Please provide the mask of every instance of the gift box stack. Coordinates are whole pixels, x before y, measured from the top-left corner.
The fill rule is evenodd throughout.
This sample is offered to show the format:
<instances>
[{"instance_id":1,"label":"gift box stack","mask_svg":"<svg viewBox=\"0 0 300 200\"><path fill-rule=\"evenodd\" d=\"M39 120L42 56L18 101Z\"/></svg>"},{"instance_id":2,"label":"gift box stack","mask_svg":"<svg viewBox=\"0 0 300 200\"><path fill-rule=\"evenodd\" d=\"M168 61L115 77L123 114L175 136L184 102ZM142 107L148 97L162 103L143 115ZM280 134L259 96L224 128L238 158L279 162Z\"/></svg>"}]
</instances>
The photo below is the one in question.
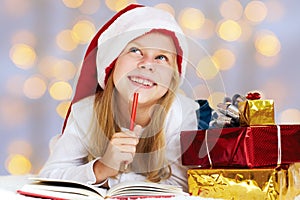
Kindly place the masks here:
<instances>
[{"instance_id":1,"label":"gift box stack","mask_svg":"<svg viewBox=\"0 0 300 200\"><path fill-rule=\"evenodd\" d=\"M196 196L236 200L241 199L293 199L300 194L300 125L275 125L274 114L274 104L273 100L262 100L259 93L250 93L245 97L239 95L233 97L232 100L218 105L218 109L214 115L210 128L205 130L189 131L182 131L181 136L182 164L189 167L188 174L188 178L189 194Z\"/></svg>"}]
</instances>

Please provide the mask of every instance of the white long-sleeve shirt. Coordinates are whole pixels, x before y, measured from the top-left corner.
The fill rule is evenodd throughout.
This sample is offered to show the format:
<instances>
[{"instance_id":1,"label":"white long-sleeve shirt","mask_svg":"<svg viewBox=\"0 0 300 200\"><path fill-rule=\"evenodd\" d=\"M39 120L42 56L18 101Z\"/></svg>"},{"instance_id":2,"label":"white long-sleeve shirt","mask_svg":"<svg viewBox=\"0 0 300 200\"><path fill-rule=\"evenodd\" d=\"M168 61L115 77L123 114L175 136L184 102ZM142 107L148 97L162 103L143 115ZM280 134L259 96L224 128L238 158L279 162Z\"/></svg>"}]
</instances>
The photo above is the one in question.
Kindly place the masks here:
<instances>
[{"instance_id":1,"label":"white long-sleeve shirt","mask_svg":"<svg viewBox=\"0 0 300 200\"><path fill-rule=\"evenodd\" d=\"M50 155L39 175L42 177L64 179L77 181L89 184L93 184L97 181L93 170L93 166L96 160L88 161L87 156L93 151L88 145L88 138L87 133L90 127L90 123L94 114L93 108L94 100L94 96L90 96L72 105L72 110L69 116L64 133L57 138L57 140L50 145ZM166 150L166 157L171 166L172 174L169 179L162 181L162 183L173 185L181 185L186 192L187 190L187 180L186 167L182 166L181 161L180 134L182 130L197 130L197 122L196 111L199 107L196 102L182 95L178 94L170 109L165 122ZM129 180L145 180L145 177L139 174L132 172L120 174L115 178L108 178L108 184L110 187L120 182L123 182Z\"/></svg>"}]
</instances>

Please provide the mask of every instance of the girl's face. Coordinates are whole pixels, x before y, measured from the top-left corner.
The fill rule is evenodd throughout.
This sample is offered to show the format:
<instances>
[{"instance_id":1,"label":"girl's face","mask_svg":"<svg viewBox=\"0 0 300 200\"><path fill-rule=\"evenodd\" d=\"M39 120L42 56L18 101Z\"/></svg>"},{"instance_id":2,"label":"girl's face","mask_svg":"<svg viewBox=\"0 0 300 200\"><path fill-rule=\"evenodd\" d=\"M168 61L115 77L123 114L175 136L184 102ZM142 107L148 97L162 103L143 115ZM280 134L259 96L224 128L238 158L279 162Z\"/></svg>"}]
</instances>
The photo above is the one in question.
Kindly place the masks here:
<instances>
[{"instance_id":1,"label":"girl's face","mask_svg":"<svg viewBox=\"0 0 300 200\"><path fill-rule=\"evenodd\" d=\"M174 44L172 38L161 33L157 32L151 32L128 43L127 45L118 58L115 65L113 76L113 80L117 91L125 100L131 101L134 92L139 92L139 103L147 103L153 104L167 92L174 74L174 70L177 70L176 55L176 49Z\"/></svg>"}]
</instances>

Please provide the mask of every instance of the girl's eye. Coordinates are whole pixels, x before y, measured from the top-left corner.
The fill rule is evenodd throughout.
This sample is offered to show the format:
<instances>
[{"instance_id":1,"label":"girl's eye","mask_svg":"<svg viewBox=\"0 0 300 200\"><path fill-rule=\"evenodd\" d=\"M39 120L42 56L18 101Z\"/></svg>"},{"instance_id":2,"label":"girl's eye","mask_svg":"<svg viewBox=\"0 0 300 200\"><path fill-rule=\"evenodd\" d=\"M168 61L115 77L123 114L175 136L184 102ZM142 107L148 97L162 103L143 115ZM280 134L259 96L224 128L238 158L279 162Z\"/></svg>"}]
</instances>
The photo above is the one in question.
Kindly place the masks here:
<instances>
[{"instance_id":1,"label":"girl's eye","mask_svg":"<svg viewBox=\"0 0 300 200\"><path fill-rule=\"evenodd\" d=\"M160 55L155 58L163 61L168 61L168 57L164 55Z\"/></svg>"},{"instance_id":2,"label":"girl's eye","mask_svg":"<svg viewBox=\"0 0 300 200\"><path fill-rule=\"evenodd\" d=\"M129 52L136 53L142 55L142 53L139 49L135 47L131 47L129 50Z\"/></svg>"}]
</instances>

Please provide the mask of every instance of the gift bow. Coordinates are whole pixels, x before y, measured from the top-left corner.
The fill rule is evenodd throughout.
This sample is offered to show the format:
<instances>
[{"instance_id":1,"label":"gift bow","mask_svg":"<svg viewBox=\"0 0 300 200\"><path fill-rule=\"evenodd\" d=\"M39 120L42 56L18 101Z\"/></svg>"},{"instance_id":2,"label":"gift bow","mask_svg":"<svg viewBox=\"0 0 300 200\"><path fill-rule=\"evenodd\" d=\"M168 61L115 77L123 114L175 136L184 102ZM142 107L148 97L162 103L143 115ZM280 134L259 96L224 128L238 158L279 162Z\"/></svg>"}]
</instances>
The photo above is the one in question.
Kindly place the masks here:
<instances>
[{"instance_id":1,"label":"gift bow","mask_svg":"<svg viewBox=\"0 0 300 200\"><path fill-rule=\"evenodd\" d=\"M256 92L252 93L248 93L246 97L248 100L257 100L261 98L261 97L260 93Z\"/></svg>"}]
</instances>

